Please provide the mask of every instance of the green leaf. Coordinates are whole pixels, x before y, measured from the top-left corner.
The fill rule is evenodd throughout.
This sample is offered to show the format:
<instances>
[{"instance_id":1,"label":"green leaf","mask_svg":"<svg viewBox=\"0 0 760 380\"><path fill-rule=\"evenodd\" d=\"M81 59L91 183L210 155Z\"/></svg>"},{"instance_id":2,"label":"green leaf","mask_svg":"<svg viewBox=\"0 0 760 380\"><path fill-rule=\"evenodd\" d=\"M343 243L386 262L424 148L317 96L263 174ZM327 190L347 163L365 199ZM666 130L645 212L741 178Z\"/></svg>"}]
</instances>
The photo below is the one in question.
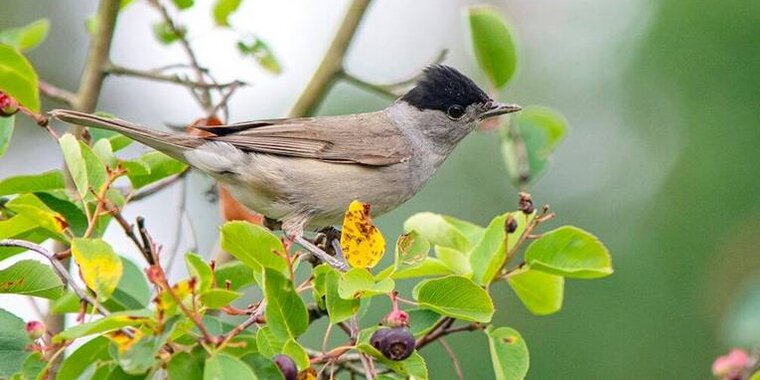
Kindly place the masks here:
<instances>
[{"instance_id":1,"label":"green leaf","mask_svg":"<svg viewBox=\"0 0 760 380\"><path fill-rule=\"evenodd\" d=\"M254 276L260 284L260 278L265 268L273 269L284 275L288 274L288 266L284 256L285 250L279 238L263 227L245 222L238 221L225 223L221 229L221 245L223 249L254 270Z\"/></svg>"},{"instance_id":2,"label":"green leaf","mask_svg":"<svg viewBox=\"0 0 760 380\"><path fill-rule=\"evenodd\" d=\"M69 327L52 338L55 343L59 343L63 341L70 340L90 335L102 333L119 329L128 326L136 326L148 323L153 315L153 311L142 309L144 310L132 310L120 312L116 312L97 320Z\"/></svg>"},{"instance_id":3,"label":"green leaf","mask_svg":"<svg viewBox=\"0 0 760 380\"><path fill-rule=\"evenodd\" d=\"M63 217L69 228L74 235L83 235L88 227L88 222L87 217L79 206L69 200L64 191L52 191L50 192L37 192L33 194L44 204L44 206L48 209L55 215L56 213Z\"/></svg>"},{"instance_id":4,"label":"green leaf","mask_svg":"<svg viewBox=\"0 0 760 380\"><path fill-rule=\"evenodd\" d=\"M87 172L87 168L80 143L72 134L67 133L58 140L64 157L65 162L77 190L81 199L88 195L89 184Z\"/></svg>"},{"instance_id":5,"label":"green leaf","mask_svg":"<svg viewBox=\"0 0 760 380\"><path fill-rule=\"evenodd\" d=\"M203 377L202 359L195 355L185 352L180 352L171 357L167 367L168 379L193 380L201 380Z\"/></svg>"},{"instance_id":6,"label":"green leaf","mask_svg":"<svg viewBox=\"0 0 760 380\"><path fill-rule=\"evenodd\" d=\"M472 269L470 263L470 257L465 253L452 248L440 246L435 246L436 257L449 268L452 273L468 277L472 276Z\"/></svg>"},{"instance_id":7,"label":"green leaf","mask_svg":"<svg viewBox=\"0 0 760 380\"><path fill-rule=\"evenodd\" d=\"M354 299L389 293L394 290L395 284L391 278L386 278L378 282L375 279L367 269L361 268L353 268L342 275L338 288L340 297L347 299Z\"/></svg>"},{"instance_id":8,"label":"green leaf","mask_svg":"<svg viewBox=\"0 0 760 380\"><path fill-rule=\"evenodd\" d=\"M469 251L471 247L477 240L472 241L476 234L481 233L482 228L470 224L453 218L437 214L426 212L412 215L404 224L404 228L405 232L415 231L422 237L434 245L439 245L454 248L465 252Z\"/></svg>"},{"instance_id":9,"label":"green leaf","mask_svg":"<svg viewBox=\"0 0 760 380\"><path fill-rule=\"evenodd\" d=\"M11 116L9 117L0 117L0 157L2 157L6 152L9 146L13 131L14 127L15 116Z\"/></svg>"},{"instance_id":10,"label":"green leaf","mask_svg":"<svg viewBox=\"0 0 760 380\"><path fill-rule=\"evenodd\" d=\"M128 374L137 375L146 373L155 366L157 360L156 356L172 334L177 326L178 317L174 317L165 324L161 333L154 336L150 335L144 336L125 350L118 352L118 358L119 366Z\"/></svg>"},{"instance_id":11,"label":"green leaf","mask_svg":"<svg viewBox=\"0 0 760 380\"><path fill-rule=\"evenodd\" d=\"M130 145L134 141L129 138L117 132L100 129L91 128L89 131L92 141L96 144L101 140L107 140L110 144L113 152L117 152L121 150ZM102 112L97 112L94 114L101 116L113 118L115 116Z\"/></svg>"},{"instance_id":12,"label":"green leaf","mask_svg":"<svg viewBox=\"0 0 760 380\"><path fill-rule=\"evenodd\" d=\"M38 87L38 77L32 66L27 59L10 46L0 44L0 90L13 97L22 105L36 112L40 111L40 103Z\"/></svg>"},{"instance_id":13,"label":"green leaf","mask_svg":"<svg viewBox=\"0 0 760 380\"><path fill-rule=\"evenodd\" d=\"M331 323L336 324L349 319L354 316L358 312L360 305L360 299L346 298L340 296L339 289L339 284L341 280L341 276L338 271L325 265L320 265L321 269L326 267L327 271L324 275L324 288L325 306ZM316 281L315 288L316 290Z\"/></svg>"},{"instance_id":14,"label":"green leaf","mask_svg":"<svg viewBox=\"0 0 760 380\"><path fill-rule=\"evenodd\" d=\"M0 196L32 192L36 192L65 189L65 181L62 171L58 170L54 170L34 175L23 175L5 178L0 181Z\"/></svg>"},{"instance_id":15,"label":"green leaf","mask_svg":"<svg viewBox=\"0 0 760 380\"><path fill-rule=\"evenodd\" d=\"M415 287L413 293L419 307L431 310L443 315L470 321L486 323L490 322L494 312L494 305L488 293L468 278L457 276L449 276L437 279L424 280Z\"/></svg>"},{"instance_id":16,"label":"green leaf","mask_svg":"<svg viewBox=\"0 0 760 380\"><path fill-rule=\"evenodd\" d=\"M517 185L532 182L538 179L548 166L550 156L566 135L567 123L563 116L556 111L543 107L531 106L524 109L513 117L512 124L504 124L500 130L502 152L512 180ZM517 154L518 150L524 150L527 156L527 160L519 158ZM520 166L526 163L527 167Z\"/></svg>"},{"instance_id":17,"label":"green leaf","mask_svg":"<svg viewBox=\"0 0 760 380\"><path fill-rule=\"evenodd\" d=\"M265 313L267 324L275 335L284 339L291 338L295 338L305 332L308 327L308 313L305 305L303 301L295 290L293 283L280 272L267 267L265 271L265 281L264 290L267 303Z\"/></svg>"},{"instance_id":18,"label":"green leaf","mask_svg":"<svg viewBox=\"0 0 760 380\"><path fill-rule=\"evenodd\" d=\"M285 344L282 349L282 353L288 356L293 359L296 365L299 370L303 370L309 367L309 357L306 351L296 340L291 338Z\"/></svg>"},{"instance_id":19,"label":"green leaf","mask_svg":"<svg viewBox=\"0 0 760 380\"><path fill-rule=\"evenodd\" d=\"M164 21L153 23L153 29L154 37L161 43L165 45L169 45L177 41L181 38L186 34L186 30L182 27L178 27L178 30L173 29L171 25Z\"/></svg>"},{"instance_id":20,"label":"green leaf","mask_svg":"<svg viewBox=\"0 0 760 380\"><path fill-rule=\"evenodd\" d=\"M112 294L116 288L123 274L123 265L121 260L108 243L101 239L85 239L77 238L72 241L71 248L72 256L80 268L81 275L88 287L94 291L101 302L107 300Z\"/></svg>"},{"instance_id":21,"label":"green leaf","mask_svg":"<svg viewBox=\"0 0 760 380\"><path fill-rule=\"evenodd\" d=\"M39 19L22 27L3 30L0 34L0 43L12 46L13 47L20 51L27 51L35 48L45 40L49 29L50 23L48 19Z\"/></svg>"},{"instance_id":22,"label":"green leaf","mask_svg":"<svg viewBox=\"0 0 760 380\"><path fill-rule=\"evenodd\" d=\"M534 269L567 277L589 279L605 277L613 273L610 256L606 247L592 234L573 226L564 226L548 232L528 246L525 255L525 261Z\"/></svg>"},{"instance_id":23,"label":"green leaf","mask_svg":"<svg viewBox=\"0 0 760 380\"><path fill-rule=\"evenodd\" d=\"M0 239L4 239L14 237L33 230L38 227L37 223L33 220L22 215L17 215L5 220L0 220Z\"/></svg>"},{"instance_id":24,"label":"green leaf","mask_svg":"<svg viewBox=\"0 0 760 380\"><path fill-rule=\"evenodd\" d=\"M256 340L256 336L257 335L245 332L238 335L232 339L229 345L225 346L223 352L230 354L237 357L241 357L247 354L252 353L257 353L258 349Z\"/></svg>"},{"instance_id":25,"label":"green leaf","mask_svg":"<svg viewBox=\"0 0 760 380\"><path fill-rule=\"evenodd\" d=\"M496 380L517 380L522 379L526 376L529 366L529 353L525 342L522 337L516 330L506 327L495 328L489 327L485 332L489 339L490 352Z\"/></svg>"},{"instance_id":26,"label":"green leaf","mask_svg":"<svg viewBox=\"0 0 760 380\"><path fill-rule=\"evenodd\" d=\"M390 271L384 270L382 277L379 273L378 279L382 279L395 272L401 269L415 266L422 263L428 257L428 253L430 249L430 243L416 231L412 231L400 236L397 240L394 257L394 263Z\"/></svg>"},{"instance_id":27,"label":"green leaf","mask_svg":"<svg viewBox=\"0 0 760 380\"><path fill-rule=\"evenodd\" d=\"M470 261L473 273L473 280L482 285L488 285L492 280L506 259L506 248L505 239L507 234L505 225L509 214L505 214L496 217L491 221L484 234L480 242L474 247L470 257ZM512 235L518 239L520 235Z\"/></svg>"},{"instance_id":28,"label":"green leaf","mask_svg":"<svg viewBox=\"0 0 760 380\"><path fill-rule=\"evenodd\" d=\"M78 379L80 375L84 373L86 369L95 363L109 359L108 347L110 342L105 336L98 336L85 343L64 359L60 367L58 374L58 378L63 379Z\"/></svg>"},{"instance_id":29,"label":"green leaf","mask_svg":"<svg viewBox=\"0 0 760 380\"><path fill-rule=\"evenodd\" d=\"M26 346L31 343L25 332L25 324L23 320L1 308L0 311L0 378L8 378L21 370L24 362L31 352L26 351Z\"/></svg>"},{"instance_id":30,"label":"green leaf","mask_svg":"<svg viewBox=\"0 0 760 380\"><path fill-rule=\"evenodd\" d=\"M203 376L203 380L246 380L257 379L257 376L249 366L239 359L227 354L219 353L214 355L206 361Z\"/></svg>"},{"instance_id":31,"label":"green leaf","mask_svg":"<svg viewBox=\"0 0 760 380\"><path fill-rule=\"evenodd\" d=\"M100 192L107 178L107 171L104 163L93 151L87 144L82 141L79 142L82 155L86 167L89 186L91 187L94 192ZM92 200L95 196L91 193L88 193L86 199Z\"/></svg>"},{"instance_id":32,"label":"green leaf","mask_svg":"<svg viewBox=\"0 0 760 380\"><path fill-rule=\"evenodd\" d=\"M410 322L410 330L415 337L418 338L430 331L440 319L442 315L430 310L418 308L407 310Z\"/></svg>"},{"instance_id":33,"label":"green leaf","mask_svg":"<svg viewBox=\"0 0 760 380\"><path fill-rule=\"evenodd\" d=\"M241 4L243 0L217 0L214 6L213 11L213 17L216 25L226 27L230 26L228 19L230 15L236 11Z\"/></svg>"},{"instance_id":34,"label":"green leaf","mask_svg":"<svg viewBox=\"0 0 760 380\"><path fill-rule=\"evenodd\" d=\"M244 362L253 370L256 375L252 380L283 380L282 373L272 360L260 354L254 353L250 353L241 357L240 360Z\"/></svg>"},{"instance_id":35,"label":"green leaf","mask_svg":"<svg viewBox=\"0 0 760 380\"><path fill-rule=\"evenodd\" d=\"M489 6L478 6L469 9L469 20L474 52L480 67L487 76L494 87L501 88L511 79L516 69L517 57L515 44L508 27L497 9Z\"/></svg>"},{"instance_id":36,"label":"green leaf","mask_svg":"<svg viewBox=\"0 0 760 380\"><path fill-rule=\"evenodd\" d=\"M31 229L28 229L15 235L7 236L37 244L41 243L49 238L48 233L44 230L40 228L33 228L36 226L32 226ZM0 236L4 236L6 232L10 233L17 232L17 230L9 231L5 228L9 225L5 222L12 222L12 228L21 227L27 228L24 226L19 226L16 222L27 223L20 221L25 220L30 224L34 224L35 223L22 216L17 216L5 221L0 221ZM27 251L27 249L15 247L0 247L0 260L2 260Z\"/></svg>"},{"instance_id":37,"label":"green leaf","mask_svg":"<svg viewBox=\"0 0 760 380\"><path fill-rule=\"evenodd\" d=\"M253 272L250 267L243 263L238 261L234 261L232 262L226 263L216 268L215 273L216 281L219 286L226 286L227 282L229 282L231 290L240 290L245 288L254 283Z\"/></svg>"},{"instance_id":38,"label":"green leaf","mask_svg":"<svg viewBox=\"0 0 760 380\"><path fill-rule=\"evenodd\" d=\"M213 277L213 273L209 265L203 259L200 255L190 252L185 255L185 260L189 275L196 278L198 280L200 293L208 290L212 287Z\"/></svg>"},{"instance_id":39,"label":"green leaf","mask_svg":"<svg viewBox=\"0 0 760 380\"><path fill-rule=\"evenodd\" d=\"M527 215L521 212L514 212L498 216L491 221L481 239L473 249L469 256L469 258L473 273L473 280L482 285L486 285L490 283L504 263L508 251L512 250L519 240L528 225L535 218L535 213ZM518 226L513 233L510 233L508 239L506 232L506 223L511 214Z\"/></svg>"},{"instance_id":40,"label":"green leaf","mask_svg":"<svg viewBox=\"0 0 760 380\"><path fill-rule=\"evenodd\" d=\"M150 184L168 177L182 172L187 169L187 165L168 156L159 152L153 151L143 155L137 159L126 161L122 163L127 170L127 175L134 188L138 189Z\"/></svg>"},{"instance_id":41,"label":"green leaf","mask_svg":"<svg viewBox=\"0 0 760 380\"><path fill-rule=\"evenodd\" d=\"M22 260L5 269L0 270L0 293L9 293L41 297L51 299L56 299L63 295L64 284L49 266L34 260Z\"/></svg>"},{"instance_id":42,"label":"green leaf","mask_svg":"<svg viewBox=\"0 0 760 380\"><path fill-rule=\"evenodd\" d=\"M92 151L97 157L100 161L108 167L112 168L116 167L117 163L110 141L106 139L102 139L97 141L93 144Z\"/></svg>"},{"instance_id":43,"label":"green leaf","mask_svg":"<svg viewBox=\"0 0 760 380\"><path fill-rule=\"evenodd\" d=\"M33 352L27 357L22 366L22 370L10 379L15 380L33 380L38 378L38 377L45 368L48 361L42 357L39 352Z\"/></svg>"},{"instance_id":44,"label":"green leaf","mask_svg":"<svg viewBox=\"0 0 760 380\"><path fill-rule=\"evenodd\" d=\"M369 344L370 336L380 327L376 326L361 331L357 340L357 348L358 350L371 356L382 363L396 373L403 376L409 376L413 379L428 379L427 367L424 360L417 351L413 352L411 356L401 361L394 361L387 358L378 350Z\"/></svg>"},{"instance_id":45,"label":"green leaf","mask_svg":"<svg viewBox=\"0 0 760 380\"><path fill-rule=\"evenodd\" d=\"M564 278L560 276L534 270L528 270L512 275L507 278L508 283L528 310L537 315L546 315L554 313L560 310L562 306L564 289Z\"/></svg>"},{"instance_id":46,"label":"green leaf","mask_svg":"<svg viewBox=\"0 0 760 380\"><path fill-rule=\"evenodd\" d=\"M130 260L120 256L123 268L123 274L110 298L103 304L111 311L115 311L141 309L147 307L151 297L151 290L148 284L145 276L143 270Z\"/></svg>"},{"instance_id":47,"label":"green leaf","mask_svg":"<svg viewBox=\"0 0 760 380\"><path fill-rule=\"evenodd\" d=\"M185 10L191 8L194 4L194 0L172 0L172 1L177 8L181 10Z\"/></svg>"},{"instance_id":48,"label":"green leaf","mask_svg":"<svg viewBox=\"0 0 760 380\"><path fill-rule=\"evenodd\" d=\"M398 280L399 279L405 279L421 277L430 277L443 276L453 274L453 272L449 266L438 258L427 257L422 262L416 265L408 267L403 267L391 275L391 278ZM379 277L384 274L384 271L377 275Z\"/></svg>"},{"instance_id":49,"label":"green leaf","mask_svg":"<svg viewBox=\"0 0 760 380\"><path fill-rule=\"evenodd\" d=\"M257 349L264 355L271 357L282 352L286 340L279 337L274 334L269 326L263 326L257 331L256 338Z\"/></svg>"},{"instance_id":50,"label":"green leaf","mask_svg":"<svg viewBox=\"0 0 760 380\"><path fill-rule=\"evenodd\" d=\"M203 305L210 309L219 309L223 307L228 305L243 295L241 293L229 290L218 288L213 288L201 293L200 298Z\"/></svg>"},{"instance_id":51,"label":"green leaf","mask_svg":"<svg viewBox=\"0 0 760 380\"><path fill-rule=\"evenodd\" d=\"M62 215L55 212L49 208L38 198L32 194L24 194L13 199L4 205L18 215L28 219L52 234L51 236L63 241L68 239L61 234L68 226L68 224Z\"/></svg>"},{"instance_id":52,"label":"green leaf","mask_svg":"<svg viewBox=\"0 0 760 380\"><path fill-rule=\"evenodd\" d=\"M282 72L282 68L269 45L259 38L254 38L252 42L240 41L237 44L238 49L241 54L245 56L252 56L262 68L273 74L279 74Z\"/></svg>"}]
</instances>

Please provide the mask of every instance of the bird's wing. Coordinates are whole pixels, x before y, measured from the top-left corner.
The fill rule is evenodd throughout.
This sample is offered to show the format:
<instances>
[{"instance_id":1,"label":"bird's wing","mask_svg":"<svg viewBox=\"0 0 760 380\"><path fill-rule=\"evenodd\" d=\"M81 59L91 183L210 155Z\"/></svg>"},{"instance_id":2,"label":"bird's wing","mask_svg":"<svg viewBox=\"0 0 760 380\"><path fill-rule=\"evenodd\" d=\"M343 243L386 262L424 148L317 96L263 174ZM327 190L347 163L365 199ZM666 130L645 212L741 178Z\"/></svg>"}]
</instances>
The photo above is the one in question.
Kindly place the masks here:
<instances>
[{"instance_id":1,"label":"bird's wing","mask_svg":"<svg viewBox=\"0 0 760 380\"><path fill-rule=\"evenodd\" d=\"M353 115L310 118L265 120L202 128L215 135L204 138L213 141L227 142L242 150L279 155L310 158L337 163L356 163L374 166L384 166L406 161L411 155L411 148L397 127L393 124L384 111Z\"/></svg>"}]
</instances>

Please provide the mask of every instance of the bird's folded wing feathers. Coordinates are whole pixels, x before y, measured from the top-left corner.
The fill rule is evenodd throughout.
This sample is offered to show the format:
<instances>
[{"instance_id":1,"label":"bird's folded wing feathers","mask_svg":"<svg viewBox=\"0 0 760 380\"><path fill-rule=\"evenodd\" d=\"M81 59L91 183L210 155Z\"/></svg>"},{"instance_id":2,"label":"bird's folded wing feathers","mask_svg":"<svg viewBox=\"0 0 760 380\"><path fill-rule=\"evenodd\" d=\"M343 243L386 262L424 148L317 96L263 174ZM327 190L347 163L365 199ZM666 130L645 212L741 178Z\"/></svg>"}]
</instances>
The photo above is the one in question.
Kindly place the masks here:
<instances>
[{"instance_id":1,"label":"bird's folded wing feathers","mask_svg":"<svg viewBox=\"0 0 760 380\"><path fill-rule=\"evenodd\" d=\"M338 163L357 163L374 166L384 166L406 161L411 155L411 148L401 133L390 120L383 110L376 113L314 118L268 120L233 124L226 126L201 128L215 135L204 138L213 141L227 142L242 150L281 155L309 158Z\"/></svg>"}]
</instances>

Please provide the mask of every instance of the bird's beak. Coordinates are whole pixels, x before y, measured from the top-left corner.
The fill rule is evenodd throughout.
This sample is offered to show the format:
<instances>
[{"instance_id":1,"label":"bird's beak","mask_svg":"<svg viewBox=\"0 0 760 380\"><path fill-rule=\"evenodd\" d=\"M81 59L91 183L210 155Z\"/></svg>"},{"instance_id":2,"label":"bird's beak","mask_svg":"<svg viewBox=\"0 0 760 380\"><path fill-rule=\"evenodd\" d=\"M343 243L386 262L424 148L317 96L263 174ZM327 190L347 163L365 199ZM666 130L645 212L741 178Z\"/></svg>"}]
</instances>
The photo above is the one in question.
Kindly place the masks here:
<instances>
[{"instance_id":1,"label":"bird's beak","mask_svg":"<svg viewBox=\"0 0 760 380\"><path fill-rule=\"evenodd\" d=\"M485 112L480 115L479 119L482 120L496 116L519 111L523 109L518 105L514 104L506 104L497 102L493 102L491 108Z\"/></svg>"}]
</instances>

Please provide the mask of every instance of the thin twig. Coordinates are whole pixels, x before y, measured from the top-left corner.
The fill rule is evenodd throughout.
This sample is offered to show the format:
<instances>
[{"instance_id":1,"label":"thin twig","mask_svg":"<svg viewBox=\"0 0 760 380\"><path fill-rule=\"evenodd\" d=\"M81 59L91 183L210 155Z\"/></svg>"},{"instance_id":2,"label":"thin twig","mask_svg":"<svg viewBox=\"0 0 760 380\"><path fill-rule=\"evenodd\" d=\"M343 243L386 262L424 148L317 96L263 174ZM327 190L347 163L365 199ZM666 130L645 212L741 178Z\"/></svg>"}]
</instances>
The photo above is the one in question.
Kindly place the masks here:
<instances>
[{"instance_id":1,"label":"thin twig","mask_svg":"<svg viewBox=\"0 0 760 380\"><path fill-rule=\"evenodd\" d=\"M119 210L114 208L114 209L108 211L112 216L122 228L128 238L133 242L145 259L148 264L153 265L153 258L154 254L151 251L151 247L147 247L142 245L142 244L134 232L134 227L128 223Z\"/></svg>"},{"instance_id":2,"label":"thin twig","mask_svg":"<svg viewBox=\"0 0 760 380\"><path fill-rule=\"evenodd\" d=\"M174 74L165 74L161 71L157 70L141 70L124 67L109 63L105 70L106 73L118 76L127 76L156 81L171 83L187 87L207 90L214 89L222 89L242 86L247 83L237 80L224 83L210 83L205 81L193 80Z\"/></svg>"},{"instance_id":3,"label":"thin twig","mask_svg":"<svg viewBox=\"0 0 760 380\"><path fill-rule=\"evenodd\" d=\"M196 79L199 84L203 84L206 83L203 70L196 55L184 33L169 13L166 7L161 4L160 0L151 0L150 3L158 10L165 22L177 37L179 42L186 54L192 67L196 73ZM208 115L210 115L209 111L212 107L212 101L209 87L199 87L201 90L201 96L199 100L202 106Z\"/></svg>"},{"instance_id":4,"label":"thin twig","mask_svg":"<svg viewBox=\"0 0 760 380\"><path fill-rule=\"evenodd\" d=\"M430 343L450 334L458 332L481 330L485 328L485 325L478 323L472 323L457 327L451 327L455 319L448 317L446 317L444 322L439 324L437 328L435 328L418 340L416 347L418 350L424 347Z\"/></svg>"},{"instance_id":5,"label":"thin twig","mask_svg":"<svg viewBox=\"0 0 760 380\"><path fill-rule=\"evenodd\" d=\"M54 258L53 254L43 247L33 243L22 240L14 239L5 239L0 241L0 246L7 247L20 247L37 253L45 257L51 264L54 270L61 280L71 288L80 299L85 301L92 305L99 313L105 316L109 315L111 313L97 302L88 294L78 286L70 275L68 271L58 260Z\"/></svg>"},{"instance_id":6,"label":"thin twig","mask_svg":"<svg viewBox=\"0 0 760 380\"><path fill-rule=\"evenodd\" d=\"M181 172L156 182L137 191L122 191L127 199L127 202L137 201L151 196L173 185L183 179L189 172L189 167Z\"/></svg>"},{"instance_id":7,"label":"thin twig","mask_svg":"<svg viewBox=\"0 0 760 380\"><path fill-rule=\"evenodd\" d=\"M349 73L344 69L342 69L339 75L343 79L356 86L362 88L375 92L388 97L394 99L402 95L401 91L412 85L421 77L421 72L409 78L397 82L386 84L378 84L367 81ZM448 53L448 49L443 49L430 64L437 64L443 62Z\"/></svg>"},{"instance_id":8,"label":"thin twig","mask_svg":"<svg viewBox=\"0 0 760 380\"><path fill-rule=\"evenodd\" d=\"M77 95L74 93L64 89L60 88L40 79L38 87L42 95L48 98L65 104L72 107L76 104L77 100Z\"/></svg>"},{"instance_id":9,"label":"thin twig","mask_svg":"<svg viewBox=\"0 0 760 380\"><path fill-rule=\"evenodd\" d=\"M452 361L458 380L463 380L464 378L460 362L457 356L445 339L441 337L437 340L443 347L446 351Z\"/></svg>"},{"instance_id":10,"label":"thin twig","mask_svg":"<svg viewBox=\"0 0 760 380\"><path fill-rule=\"evenodd\" d=\"M234 338L244 331L253 324L262 322L262 316L264 313L266 306L266 301L262 300L258 305L255 311L250 314L249 318L248 318L228 333L228 334L220 336L218 340L220 342L216 347L220 349L230 342Z\"/></svg>"}]
</instances>

